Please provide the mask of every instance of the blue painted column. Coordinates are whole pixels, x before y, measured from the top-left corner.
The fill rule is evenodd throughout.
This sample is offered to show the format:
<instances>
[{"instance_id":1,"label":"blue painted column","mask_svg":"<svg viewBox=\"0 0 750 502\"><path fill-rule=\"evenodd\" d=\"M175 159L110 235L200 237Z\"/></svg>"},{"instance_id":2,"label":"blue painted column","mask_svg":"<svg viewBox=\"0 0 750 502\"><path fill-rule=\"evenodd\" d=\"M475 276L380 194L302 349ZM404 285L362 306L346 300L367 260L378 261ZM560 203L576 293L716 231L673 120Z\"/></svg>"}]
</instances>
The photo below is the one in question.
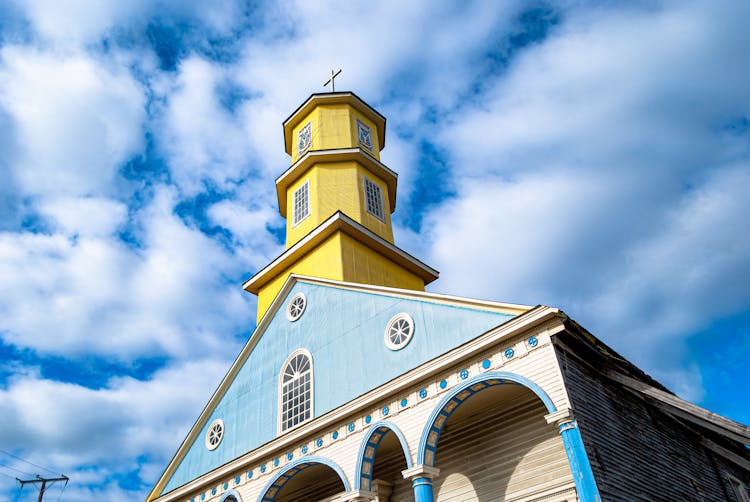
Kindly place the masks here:
<instances>
[{"instance_id":1,"label":"blue painted column","mask_svg":"<svg viewBox=\"0 0 750 502\"><path fill-rule=\"evenodd\" d=\"M437 477L439 473L439 469L431 466L423 465L417 465L402 472L403 478L411 480L414 493L414 498L415 502L434 502L433 484L433 477Z\"/></svg>"},{"instance_id":2,"label":"blue painted column","mask_svg":"<svg viewBox=\"0 0 750 502\"><path fill-rule=\"evenodd\" d=\"M414 492L415 502L434 502L434 497L432 483L432 479L428 477L418 477L412 479L413 490Z\"/></svg>"},{"instance_id":3,"label":"blue painted column","mask_svg":"<svg viewBox=\"0 0 750 502\"><path fill-rule=\"evenodd\" d=\"M587 456L576 420L574 419L559 424L559 429L570 465L579 499L582 502L601 502L601 498L596 484L592 469Z\"/></svg>"}]
</instances>

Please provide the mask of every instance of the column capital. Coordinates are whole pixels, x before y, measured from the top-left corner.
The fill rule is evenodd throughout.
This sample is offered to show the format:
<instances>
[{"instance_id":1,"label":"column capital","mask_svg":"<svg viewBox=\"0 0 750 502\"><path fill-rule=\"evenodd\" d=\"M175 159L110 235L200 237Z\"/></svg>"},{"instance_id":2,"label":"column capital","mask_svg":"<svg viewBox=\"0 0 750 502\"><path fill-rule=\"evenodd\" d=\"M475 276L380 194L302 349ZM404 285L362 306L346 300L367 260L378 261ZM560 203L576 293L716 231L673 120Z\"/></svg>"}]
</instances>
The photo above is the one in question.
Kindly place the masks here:
<instances>
[{"instance_id":1,"label":"column capital","mask_svg":"<svg viewBox=\"0 0 750 502\"><path fill-rule=\"evenodd\" d=\"M421 465L416 465L408 469L401 471L402 475L404 479L413 480L417 478L426 478L433 479L439 475L440 469L432 466L420 464Z\"/></svg>"},{"instance_id":2,"label":"column capital","mask_svg":"<svg viewBox=\"0 0 750 502\"><path fill-rule=\"evenodd\" d=\"M371 502L376 500L377 494L373 492L364 490L353 490L342 495L340 499L341 502Z\"/></svg>"},{"instance_id":3,"label":"column capital","mask_svg":"<svg viewBox=\"0 0 750 502\"><path fill-rule=\"evenodd\" d=\"M566 423L573 422L574 419L571 408L564 408L555 412L548 414L544 417L548 424L554 424L559 427Z\"/></svg>"}]
</instances>

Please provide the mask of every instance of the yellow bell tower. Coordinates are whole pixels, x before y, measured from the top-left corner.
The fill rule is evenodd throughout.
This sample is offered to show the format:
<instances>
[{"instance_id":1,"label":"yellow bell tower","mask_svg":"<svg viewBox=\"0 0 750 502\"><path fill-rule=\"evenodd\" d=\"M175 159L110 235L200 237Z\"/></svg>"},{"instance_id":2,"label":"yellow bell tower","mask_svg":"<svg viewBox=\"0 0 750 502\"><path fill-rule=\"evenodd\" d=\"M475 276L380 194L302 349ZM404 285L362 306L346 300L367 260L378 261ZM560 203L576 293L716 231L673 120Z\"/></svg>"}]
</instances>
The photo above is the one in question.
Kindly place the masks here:
<instances>
[{"instance_id":1,"label":"yellow bell tower","mask_svg":"<svg viewBox=\"0 0 750 502\"><path fill-rule=\"evenodd\" d=\"M385 146L385 118L352 92L332 92L311 95L283 124L285 148L293 164L275 180L280 213L286 220L286 251L242 285L247 291L258 295L258 321L263 316L291 273L337 280L419 290L438 277L438 272L394 245L391 217L396 201L397 174L380 162L380 152Z\"/></svg>"}]
</instances>

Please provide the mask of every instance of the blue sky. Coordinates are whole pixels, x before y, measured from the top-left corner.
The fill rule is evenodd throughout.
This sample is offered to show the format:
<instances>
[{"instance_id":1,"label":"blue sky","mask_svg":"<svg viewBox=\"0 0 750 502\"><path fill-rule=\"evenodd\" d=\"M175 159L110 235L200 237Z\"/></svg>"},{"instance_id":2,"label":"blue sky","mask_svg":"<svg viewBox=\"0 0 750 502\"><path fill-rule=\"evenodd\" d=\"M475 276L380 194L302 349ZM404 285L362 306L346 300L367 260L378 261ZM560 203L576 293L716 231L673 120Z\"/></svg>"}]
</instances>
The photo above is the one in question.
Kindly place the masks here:
<instances>
[{"instance_id":1,"label":"blue sky","mask_svg":"<svg viewBox=\"0 0 750 502\"><path fill-rule=\"evenodd\" d=\"M61 501L128 500L144 498L255 325L255 299L239 285L282 250L283 222L277 211L273 181L290 163L283 149L281 122L338 67L344 68L336 89L354 91L389 119L384 162L400 174L395 230L399 245L442 272L432 291L511 302L557 306L681 396L744 423L750 422L750 223L750 125L749 4L738 0L725 2L307 2L33 1L0 0L0 439L0 449L72 477ZM16 500L15 477L44 471L0 452L0 501ZM18 500L35 500L36 494L27 487Z\"/></svg>"}]
</instances>

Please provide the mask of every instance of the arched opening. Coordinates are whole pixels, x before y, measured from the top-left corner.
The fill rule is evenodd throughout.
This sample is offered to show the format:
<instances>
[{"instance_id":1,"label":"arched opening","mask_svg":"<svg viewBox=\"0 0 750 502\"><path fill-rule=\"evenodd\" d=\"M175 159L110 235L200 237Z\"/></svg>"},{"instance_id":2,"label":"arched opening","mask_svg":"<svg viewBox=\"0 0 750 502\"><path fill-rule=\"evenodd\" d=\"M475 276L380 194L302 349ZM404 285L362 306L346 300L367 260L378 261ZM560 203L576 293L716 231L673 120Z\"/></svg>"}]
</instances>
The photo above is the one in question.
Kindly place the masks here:
<instances>
[{"instance_id":1,"label":"arched opening","mask_svg":"<svg viewBox=\"0 0 750 502\"><path fill-rule=\"evenodd\" d=\"M243 502L240 496L234 489L229 489L223 494L219 500L219 502Z\"/></svg>"},{"instance_id":2,"label":"arched opening","mask_svg":"<svg viewBox=\"0 0 750 502\"><path fill-rule=\"evenodd\" d=\"M401 472L412 466L410 453L404 436L394 424L386 421L381 421L372 425L365 435L358 456L355 483L355 489L376 492L378 502L388 502L393 496L393 500L409 499L412 492L411 483L403 478Z\"/></svg>"},{"instance_id":3,"label":"arched opening","mask_svg":"<svg viewBox=\"0 0 750 502\"><path fill-rule=\"evenodd\" d=\"M329 460L319 457L307 457L289 464L272 478L258 497L258 502L308 502L313 501L324 502L330 500L336 500L342 493L350 490L348 482L343 472L339 466Z\"/></svg>"},{"instance_id":4,"label":"arched opening","mask_svg":"<svg viewBox=\"0 0 750 502\"><path fill-rule=\"evenodd\" d=\"M497 378L498 374L494 378L490 375L477 377L456 388L439 403L425 428L418 458L440 469L440 474L432 481L436 501L460 500L473 501L532 499L575 495L574 483L564 445L556 426L547 423L544 416L556 410L548 397L538 387L516 375L505 374L513 378Z\"/></svg>"}]
</instances>

